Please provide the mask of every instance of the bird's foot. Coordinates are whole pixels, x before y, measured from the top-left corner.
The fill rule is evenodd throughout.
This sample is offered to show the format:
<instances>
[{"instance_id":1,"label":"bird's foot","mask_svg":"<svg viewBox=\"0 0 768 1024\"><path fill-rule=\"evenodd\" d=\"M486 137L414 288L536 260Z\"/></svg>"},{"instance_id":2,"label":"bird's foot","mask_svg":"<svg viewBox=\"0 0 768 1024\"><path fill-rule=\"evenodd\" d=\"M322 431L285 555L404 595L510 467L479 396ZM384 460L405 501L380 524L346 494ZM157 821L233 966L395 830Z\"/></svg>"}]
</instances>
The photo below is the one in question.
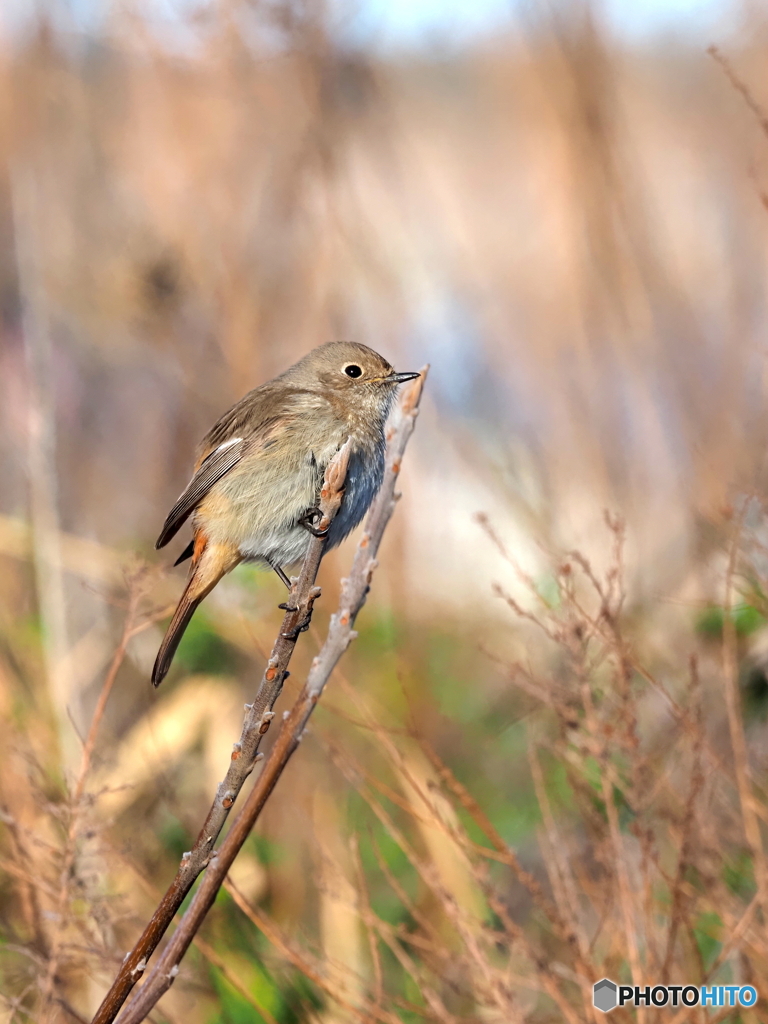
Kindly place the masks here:
<instances>
[{"instance_id":1,"label":"bird's foot","mask_svg":"<svg viewBox=\"0 0 768 1024\"><path fill-rule=\"evenodd\" d=\"M303 632L307 631L310 628L312 613L310 609L303 622L297 625L294 629L289 632L281 633L281 636L286 639L295 640ZM299 609L285 609L290 611L294 611Z\"/></svg>"},{"instance_id":2,"label":"bird's foot","mask_svg":"<svg viewBox=\"0 0 768 1024\"><path fill-rule=\"evenodd\" d=\"M323 513L317 506L309 508L299 519L298 523L306 529L315 537L321 538L327 535L329 527L322 529L318 529L315 524L323 519Z\"/></svg>"}]
</instances>

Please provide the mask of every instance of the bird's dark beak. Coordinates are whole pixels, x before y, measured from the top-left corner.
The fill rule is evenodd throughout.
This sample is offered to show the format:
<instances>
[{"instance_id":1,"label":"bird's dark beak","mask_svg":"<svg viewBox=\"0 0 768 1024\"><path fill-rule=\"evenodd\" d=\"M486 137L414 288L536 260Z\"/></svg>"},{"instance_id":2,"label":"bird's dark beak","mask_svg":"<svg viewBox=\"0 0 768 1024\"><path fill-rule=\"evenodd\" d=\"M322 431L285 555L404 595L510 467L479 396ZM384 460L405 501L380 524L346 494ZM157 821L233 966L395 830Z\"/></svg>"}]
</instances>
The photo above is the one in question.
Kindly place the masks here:
<instances>
[{"instance_id":1,"label":"bird's dark beak","mask_svg":"<svg viewBox=\"0 0 768 1024\"><path fill-rule=\"evenodd\" d=\"M401 383L415 379L420 376L420 372L394 372L383 379L383 382L392 383Z\"/></svg>"}]
</instances>

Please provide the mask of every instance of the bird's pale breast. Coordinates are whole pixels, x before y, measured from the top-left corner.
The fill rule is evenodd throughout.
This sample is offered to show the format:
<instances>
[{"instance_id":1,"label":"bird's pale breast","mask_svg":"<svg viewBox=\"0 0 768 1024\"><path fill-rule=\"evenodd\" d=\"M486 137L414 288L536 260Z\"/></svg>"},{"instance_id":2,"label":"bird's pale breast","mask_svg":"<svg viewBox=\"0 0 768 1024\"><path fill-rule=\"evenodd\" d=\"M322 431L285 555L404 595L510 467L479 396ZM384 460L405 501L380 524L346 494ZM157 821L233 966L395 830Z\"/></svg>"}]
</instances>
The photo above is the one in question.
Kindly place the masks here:
<instances>
[{"instance_id":1,"label":"bird's pale breast","mask_svg":"<svg viewBox=\"0 0 768 1024\"><path fill-rule=\"evenodd\" d=\"M265 459L245 460L217 485L202 502L195 515L195 523L200 526L211 541L237 545L244 559L282 565L292 565L304 558L311 535L299 522L303 514L317 503L325 468L339 446L335 444L327 449L293 461L289 464ZM332 525L328 540L329 548L338 545L361 521L381 483L383 472L383 451L369 445L355 444L355 438L349 463L342 505Z\"/></svg>"}]
</instances>

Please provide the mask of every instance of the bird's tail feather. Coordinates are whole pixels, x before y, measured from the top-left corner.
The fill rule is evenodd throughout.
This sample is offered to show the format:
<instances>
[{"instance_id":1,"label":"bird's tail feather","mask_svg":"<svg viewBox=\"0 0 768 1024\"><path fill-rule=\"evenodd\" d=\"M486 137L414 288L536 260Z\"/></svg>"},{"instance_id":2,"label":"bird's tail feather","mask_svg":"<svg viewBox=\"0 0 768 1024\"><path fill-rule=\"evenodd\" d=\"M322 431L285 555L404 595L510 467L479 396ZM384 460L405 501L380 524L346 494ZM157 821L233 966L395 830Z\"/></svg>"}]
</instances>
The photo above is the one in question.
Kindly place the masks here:
<instances>
[{"instance_id":1,"label":"bird's tail feather","mask_svg":"<svg viewBox=\"0 0 768 1024\"><path fill-rule=\"evenodd\" d=\"M163 680L170 668L174 656L180 641L191 619L193 614L205 595L192 596L193 588L196 580L194 572L183 593L170 624L167 629L156 658L151 677L153 685L157 687Z\"/></svg>"},{"instance_id":2,"label":"bird's tail feather","mask_svg":"<svg viewBox=\"0 0 768 1024\"><path fill-rule=\"evenodd\" d=\"M157 687L167 674L180 641L197 607L221 578L243 559L235 545L209 544L201 530L197 532L194 542L192 567L189 579L160 647L152 673L152 683Z\"/></svg>"}]
</instances>

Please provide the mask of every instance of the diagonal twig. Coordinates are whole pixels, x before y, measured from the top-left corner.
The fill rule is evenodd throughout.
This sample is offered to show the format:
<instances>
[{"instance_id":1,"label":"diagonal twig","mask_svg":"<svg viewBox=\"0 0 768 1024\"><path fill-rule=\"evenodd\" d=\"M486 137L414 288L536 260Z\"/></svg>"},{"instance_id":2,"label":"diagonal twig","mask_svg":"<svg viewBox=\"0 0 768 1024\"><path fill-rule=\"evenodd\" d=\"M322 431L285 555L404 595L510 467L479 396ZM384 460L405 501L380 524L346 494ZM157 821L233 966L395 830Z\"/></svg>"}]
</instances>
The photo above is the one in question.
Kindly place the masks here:
<instances>
[{"instance_id":1,"label":"diagonal twig","mask_svg":"<svg viewBox=\"0 0 768 1024\"><path fill-rule=\"evenodd\" d=\"M274 716L272 710L288 674L287 668L297 640L299 627L307 621L320 591L314 584L325 547L325 537L312 537L298 580L293 578L286 614L266 666L253 704L248 705L240 738L233 748L230 765L225 777L218 787L215 798L192 850L184 854L176 875L137 942L124 960L118 974L93 1019L92 1024L110 1024L115 1018L198 876L208 864L218 836L241 789L257 761L260 742ZM343 484L349 452L345 444L333 459L326 474L319 506L323 515L318 527L324 531L337 513L343 494ZM328 487L332 476L335 482L335 487Z\"/></svg>"},{"instance_id":2,"label":"diagonal twig","mask_svg":"<svg viewBox=\"0 0 768 1024\"><path fill-rule=\"evenodd\" d=\"M388 439L387 459L384 482L373 504L348 578L343 580L339 608L331 617L326 641L313 661L305 684L285 720L260 774L220 848L210 858L207 871L188 909L160 958L119 1018L118 1024L139 1024L171 985L178 972L180 962L213 903L237 854L248 837L260 813L290 758L299 745L306 725L335 666L356 634L353 629L355 619L364 604L377 563L376 556L380 542L397 500L395 486L405 447L413 431L426 370L402 396L393 414ZM328 483L332 488L334 482L329 466Z\"/></svg>"}]
</instances>

